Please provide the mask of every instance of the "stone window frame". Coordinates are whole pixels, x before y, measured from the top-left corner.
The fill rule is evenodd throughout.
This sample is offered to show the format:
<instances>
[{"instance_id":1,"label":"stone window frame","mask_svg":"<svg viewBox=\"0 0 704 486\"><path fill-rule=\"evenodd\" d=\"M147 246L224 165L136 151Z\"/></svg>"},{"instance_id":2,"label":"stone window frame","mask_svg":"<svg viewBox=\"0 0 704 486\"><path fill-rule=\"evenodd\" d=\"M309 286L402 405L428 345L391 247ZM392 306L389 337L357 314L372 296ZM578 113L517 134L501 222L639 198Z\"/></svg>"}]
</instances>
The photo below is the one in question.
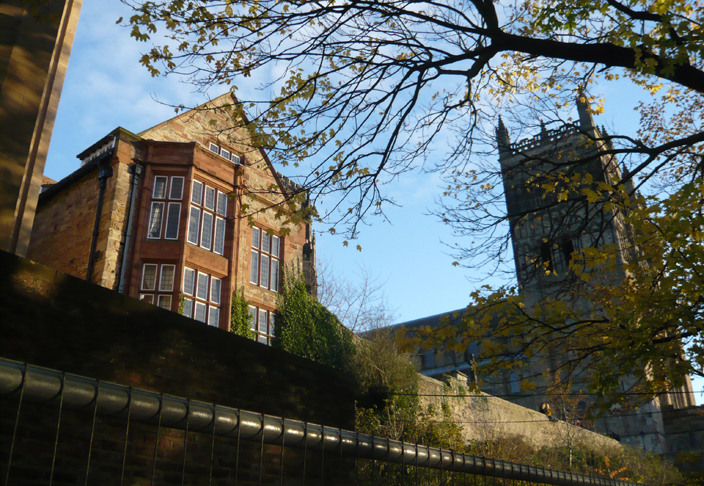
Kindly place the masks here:
<instances>
[{"instance_id":1,"label":"stone window frame","mask_svg":"<svg viewBox=\"0 0 704 486\"><path fill-rule=\"evenodd\" d=\"M250 284L256 285L274 292L279 293L281 277L280 276L283 259L283 252L284 238L274 234L269 234L266 229L253 225L252 230L250 253ZM262 275L262 268L265 261L267 266L266 278L263 282ZM264 241L268 241L268 249L265 248ZM276 246L276 252L273 251Z\"/></svg>"},{"instance_id":2,"label":"stone window frame","mask_svg":"<svg viewBox=\"0 0 704 486\"><path fill-rule=\"evenodd\" d=\"M275 338L275 325L276 315L275 311L270 310L254 305L249 305L248 308L251 324L250 329L255 335L255 341L270 346ZM263 316L266 320L265 328L262 329L261 325Z\"/></svg>"}]
</instances>

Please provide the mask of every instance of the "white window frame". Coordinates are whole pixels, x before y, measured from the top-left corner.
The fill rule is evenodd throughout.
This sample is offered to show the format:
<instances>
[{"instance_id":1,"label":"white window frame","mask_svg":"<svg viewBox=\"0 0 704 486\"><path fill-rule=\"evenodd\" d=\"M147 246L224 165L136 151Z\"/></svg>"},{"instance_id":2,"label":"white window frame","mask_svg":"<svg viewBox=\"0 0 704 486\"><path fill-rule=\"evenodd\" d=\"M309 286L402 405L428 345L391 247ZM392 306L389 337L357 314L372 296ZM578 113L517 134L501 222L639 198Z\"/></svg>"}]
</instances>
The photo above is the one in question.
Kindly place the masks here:
<instances>
[{"instance_id":1,"label":"white window frame","mask_svg":"<svg viewBox=\"0 0 704 486\"><path fill-rule=\"evenodd\" d=\"M175 273L176 265L172 264L162 264L160 273L159 277L159 281L158 292L173 292L174 285L175 279L176 274ZM172 272L172 279L171 283L170 288L163 288L163 279L164 271L165 267L171 267L173 271Z\"/></svg>"},{"instance_id":2,"label":"white window frame","mask_svg":"<svg viewBox=\"0 0 704 486\"><path fill-rule=\"evenodd\" d=\"M165 226L163 235L164 239L171 240L178 240L179 236L180 229L181 209L181 203L175 202L169 202L168 207ZM168 237L170 217L172 208L178 207L178 216L175 223L175 237Z\"/></svg>"},{"instance_id":3,"label":"white window frame","mask_svg":"<svg viewBox=\"0 0 704 486\"><path fill-rule=\"evenodd\" d=\"M222 291L222 279L211 276L210 279L210 290L209 301L217 305L221 305ZM218 288L217 297L219 298L216 300L213 299L214 282L217 282Z\"/></svg>"},{"instance_id":4,"label":"white window frame","mask_svg":"<svg viewBox=\"0 0 704 486\"><path fill-rule=\"evenodd\" d=\"M220 255L224 255L225 244L226 230L226 221L222 218L216 216L214 225L213 236L213 252ZM218 244L217 244L220 238L222 247ZM219 231L219 227L222 229Z\"/></svg>"},{"instance_id":5,"label":"white window frame","mask_svg":"<svg viewBox=\"0 0 704 486\"><path fill-rule=\"evenodd\" d=\"M213 236L214 225L215 219L214 213L207 211L202 211L201 224L200 243L201 248L208 250L212 250ZM204 235L206 235L206 229L208 232L208 236L207 247L204 243ZM209 225L206 225L206 216L210 216L211 220Z\"/></svg>"},{"instance_id":6,"label":"white window frame","mask_svg":"<svg viewBox=\"0 0 704 486\"><path fill-rule=\"evenodd\" d=\"M199 245L201 218L202 212L201 208L197 207L193 205L189 205L189 218L187 236L187 242L195 245ZM191 231L193 223L193 212L194 210L198 212L198 218L197 226L195 229L195 241L191 240Z\"/></svg>"},{"instance_id":7,"label":"white window frame","mask_svg":"<svg viewBox=\"0 0 704 486\"><path fill-rule=\"evenodd\" d=\"M162 309L171 311L172 307L172 296L168 294L158 294L157 297L157 301L156 303L157 307L162 308ZM168 299L168 307L160 305L162 300L163 299Z\"/></svg>"},{"instance_id":8,"label":"white window frame","mask_svg":"<svg viewBox=\"0 0 704 486\"><path fill-rule=\"evenodd\" d=\"M217 202L217 195L218 191L213 187L205 185L203 202L202 206L209 211L214 213L216 208ZM210 195L212 195L212 207L208 205L208 200Z\"/></svg>"},{"instance_id":9,"label":"white window frame","mask_svg":"<svg viewBox=\"0 0 704 486\"><path fill-rule=\"evenodd\" d=\"M185 184L185 178L182 176L172 176L170 181L169 194L169 199L172 200L181 200L183 199L183 195ZM174 183L174 179L175 180L179 179L182 180L181 181L181 192L179 196L177 197L176 198L173 194Z\"/></svg>"},{"instance_id":10,"label":"white window frame","mask_svg":"<svg viewBox=\"0 0 704 486\"><path fill-rule=\"evenodd\" d=\"M194 307L194 300L189 298L184 298L184 301L183 314L185 317L192 318Z\"/></svg>"},{"instance_id":11,"label":"white window frame","mask_svg":"<svg viewBox=\"0 0 704 486\"><path fill-rule=\"evenodd\" d=\"M149 216L149 220L147 228L147 239L160 239L161 237L163 226L164 221L165 205L165 201L152 201L151 204ZM160 220L159 223L158 236L152 236L152 227L154 223L154 209L155 205L159 205L162 207Z\"/></svg>"},{"instance_id":12,"label":"white window frame","mask_svg":"<svg viewBox=\"0 0 704 486\"><path fill-rule=\"evenodd\" d=\"M199 322L207 323L207 306L204 302L196 301L195 300L194 306L193 319L197 320ZM204 314L204 320L201 320L196 317L199 307L200 306L202 306Z\"/></svg>"},{"instance_id":13,"label":"white window frame","mask_svg":"<svg viewBox=\"0 0 704 486\"><path fill-rule=\"evenodd\" d=\"M207 325L215 327L219 327L220 313L220 308L216 306L208 306L208 312ZM217 314L217 317L214 323L213 320L213 314L214 310Z\"/></svg>"},{"instance_id":14,"label":"white window frame","mask_svg":"<svg viewBox=\"0 0 704 486\"><path fill-rule=\"evenodd\" d=\"M191 195L191 202L199 206L203 205L202 204L203 198L203 189L205 184L202 182L194 179L192 182ZM198 194L196 191L196 185L200 185L200 190L199 188ZM200 197L196 202L195 198L196 194Z\"/></svg>"},{"instance_id":15,"label":"white window frame","mask_svg":"<svg viewBox=\"0 0 704 486\"><path fill-rule=\"evenodd\" d=\"M240 156L234 153L232 153L230 158L231 162L232 162L237 165L242 165L241 158Z\"/></svg>"},{"instance_id":16,"label":"white window frame","mask_svg":"<svg viewBox=\"0 0 704 486\"><path fill-rule=\"evenodd\" d=\"M193 297L195 297L196 282L197 274L196 270L189 267L184 267L182 286L182 290L184 294ZM186 278L187 272L191 272L193 277L192 281L193 283L193 287L191 293L188 293L188 289L186 287L187 276Z\"/></svg>"},{"instance_id":17,"label":"white window frame","mask_svg":"<svg viewBox=\"0 0 704 486\"><path fill-rule=\"evenodd\" d=\"M209 275L198 271L198 277L196 282L195 293L195 297L204 301L207 301L209 292ZM200 287L200 282L201 276L205 278L205 296L201 297L199 293Z\"/></svg>"},{"instance_id":18,"label":"white window frame","mask_svg":"<svg viewBox=\"0 0 704 486\"><path fill-rule=\"evenodd\" d=\"M220 153L220 147L216 144L212 142L209 142L209 146L208 149L212 152L219 155Z\"/></svg>"},{"instance_id":19,"label":"white window frame","mask_svg":"<svg viewBox=\"0 0 704 486\"><path fill-rule=\"evenodd\" d=\"M227 217L227 209L228 203L227 194L222 192L218 190L216 196L216 214L225 218ZM221 198L224 202L224 207L225 205L224 211L221 211Z\"/></svg>"},{"instance_id":20,"label":"white window frame","mask_svg":"<svg viewBox=\"0 0 704 486\"><path fill-rule=\"evenodd\" d=\"M230 160L230 156L231 152L221 147L219 156L220 155L228 160Z\"/></svg>"},{"instance_id":21,"label":"white window frame","mask_svg":"<svg viewBox=\"0 0 704 486\"><path fill-rule=\"evenodd\" d=\"M154 185L152 191L152 199L162 200L167 198L167 194L169 193L169 177L161 175L155 175L154 181ZM157 185L157 180L164 179L164 196L157 196L155 193Z\"/></svg>"},{"instance_id":22,"label":"white window frame","mask_svg":"<svg viewBox=\"0 0 704 486\"><path fill-rule=\"evenodd\" d=\"M156 291L157 283L157 279L158 265L156 264L145 263L143 266L142 279L140 289L150 291ZM148 267L154 267L154 288L149 288L144 286L145 281L146 269Z\"/></svg>"}]
</instances>

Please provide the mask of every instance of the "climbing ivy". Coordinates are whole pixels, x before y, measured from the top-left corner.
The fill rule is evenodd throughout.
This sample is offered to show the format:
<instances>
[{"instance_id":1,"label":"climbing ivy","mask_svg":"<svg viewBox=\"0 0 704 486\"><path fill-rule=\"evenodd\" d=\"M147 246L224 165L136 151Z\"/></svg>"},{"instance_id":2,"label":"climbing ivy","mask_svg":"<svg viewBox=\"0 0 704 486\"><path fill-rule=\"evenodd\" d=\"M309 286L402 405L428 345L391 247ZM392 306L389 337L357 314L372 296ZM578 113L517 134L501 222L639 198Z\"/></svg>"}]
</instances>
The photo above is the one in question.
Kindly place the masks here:
<instances>
[{"instance_id":1,"label":"climbing ivy","mask_svg":"<svg viewBox=\"0 0 704 486\"><path fill-rule=\"evenodd\" d=\"M246 299L244 293L244 287L240 287L240 289L235 291L233 295L231 307L231 316L230 331L235 334L253 339L255 338L255 334L251 329L251 324L252 318L249 312L249 303Z\"/></svg>"},{"instance_id":2,"label":"climbing ivy","mask_svg":"<svg viewBox=\"0 0 704 486\"><path fill-rule=\"evenodd\" d=\"M289 352L339 369L348 368L354 355L354 349L351 332L342 325L336 316L319 303L307 292L303 275L297 268L289 267L284 270L282 290L277 299L277 313L274 345Z\"/></svg>"}]
</instances>

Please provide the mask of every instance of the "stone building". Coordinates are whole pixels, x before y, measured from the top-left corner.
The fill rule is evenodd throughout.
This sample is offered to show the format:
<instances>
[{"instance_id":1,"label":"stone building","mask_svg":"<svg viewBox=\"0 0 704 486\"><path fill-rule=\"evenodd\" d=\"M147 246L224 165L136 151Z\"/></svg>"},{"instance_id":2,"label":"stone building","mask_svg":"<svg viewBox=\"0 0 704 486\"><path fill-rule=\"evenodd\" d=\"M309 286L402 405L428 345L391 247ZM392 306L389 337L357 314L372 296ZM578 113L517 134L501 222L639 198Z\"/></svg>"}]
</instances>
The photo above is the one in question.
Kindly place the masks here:
<instances>
[{"instance_id":1,"label":"stone building","mask_svg":"<svg viewBox=\"0 0 704 486\"><path fill-rule=\"evenodd\" d=\"M265 152L250 145L244 130L230 128L229 112L221 108L236 101L228 94L137 134L118 127L79 154L81 167L57 183L44 185L41 192L29 251L29 258L67 273L187 316L222 329L229 329L232 293L243 287L260 343L269 344L273 335L274 312L284 266L292 262L307 270L308 285L315 293L315 248L309 223L286 227L278 211L281 203L297 187L276 173Z\"/></svg>"},{"instance_id":2,"label":"stone building","mask_svg":"<svg viewBox=\"0 0 704 486\"><path fill-rule=\"evenodd\" d=\"M497 138L517 279L524 302L529 309L546 297L556 298L566 302L578 315L586 304L573 296L568 265L571 253L593 245L616 244L619 250L621 262L629 260L638 249L634 247L631 229L626 223L622 214L605 210L598 204L576 206L574 202L559 202L555 193L545 193L529 187L529 179L539 173L589 174L595 183L602 181L610 184L622 177L616 159L603 153L603 137L584 104L578 101L579 122L552 130L542 129L538 136L512 143L507 129L500 120L497 132ZM595 430L618 437L624 443L661 453L670 449L663 411L690 409L695 406L690 377L685 377L686 385L641 406L635 411L603 418L597 421ZM545 390L553 376L545 368L557 369L567 349L546 356L524 360L524 366L493 376L480 377L484 384L482 390L535 410L549 398L539 392L525 393L521 388L521 382L527 378L538 386L537 390ZM475 371L473 363L480 355L480 342L469 342L464 353L435 349L417 351L415 358L417 368L426 376L439 377L447 373L459 371L471 376ZM425 326L436 327L460 324L465 308L400 324L409 330ZM624 267L618 266L614 271L600 271L593 277L605 282L622 280L626 274ZM578 377L588 375L589 370L578 370L572 382L573 392L585 391L584 381ZM634 380L626 376L619 378L624 390L629 390ZM578 405L586 407L588 398Z\"/></svg>"},{"instance_id":3,"label":"stone building","mask_svg":"<svg viewBox=\"0 0 704 486\"><path fill-rule=\"evenodd\" d=\"M82 0L50 0L39 2L30 2L19 0L0 0L0 249L22 256L26 256L46 159L82 2Z\"/></svg>"}]
</instances>

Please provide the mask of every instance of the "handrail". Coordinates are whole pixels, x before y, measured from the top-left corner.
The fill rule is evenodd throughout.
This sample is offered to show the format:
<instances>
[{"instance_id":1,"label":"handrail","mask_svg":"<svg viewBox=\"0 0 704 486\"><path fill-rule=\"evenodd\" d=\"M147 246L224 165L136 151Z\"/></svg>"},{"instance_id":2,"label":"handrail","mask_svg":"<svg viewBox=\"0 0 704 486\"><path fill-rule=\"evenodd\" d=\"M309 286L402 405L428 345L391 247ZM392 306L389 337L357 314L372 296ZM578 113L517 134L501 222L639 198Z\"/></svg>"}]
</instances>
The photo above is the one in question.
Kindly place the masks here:
<instances>
[{"instance_id":1,"label":"handrail","mask_svg":"<svg viewBox=\"0 0 704 486\"><path fill-rule=\"evenodd\" d=\"M328 451L335 450L340 456L364 458L436 469L562 486L636 486L636 483L601 477L589 476L517 463L377 437L346 430L221 406L106 382L15 361L0 358L0 398L19 396L22 392L23 401L58 406L60 401L64 409L92 411L95 407L99 415L127 416L129 410L130 420L181 429L187 426L189 431L206 432L220 436L228 436L297 448Z\"/></svg>"}]
</instances>

